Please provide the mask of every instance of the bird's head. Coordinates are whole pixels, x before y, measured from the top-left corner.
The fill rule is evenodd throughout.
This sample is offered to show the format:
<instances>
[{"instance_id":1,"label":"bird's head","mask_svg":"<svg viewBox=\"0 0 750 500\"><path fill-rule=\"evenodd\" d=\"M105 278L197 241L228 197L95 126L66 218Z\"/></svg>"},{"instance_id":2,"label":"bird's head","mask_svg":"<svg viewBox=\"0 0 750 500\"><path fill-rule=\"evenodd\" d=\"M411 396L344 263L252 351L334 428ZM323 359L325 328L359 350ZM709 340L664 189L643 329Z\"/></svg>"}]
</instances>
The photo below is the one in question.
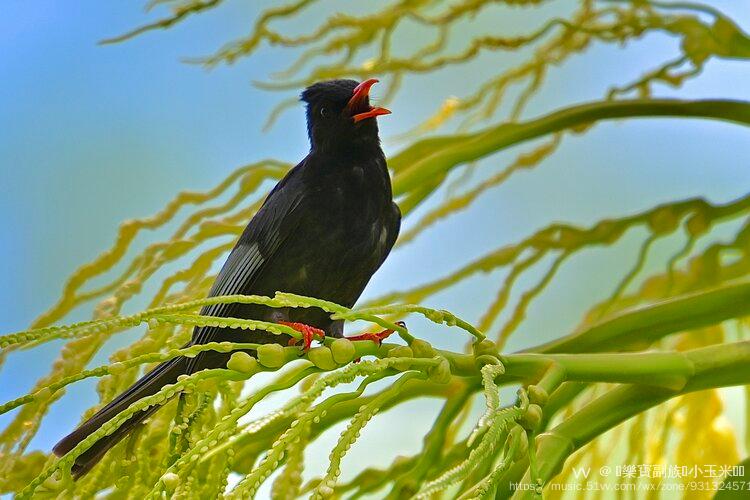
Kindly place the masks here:
<instances>
[{"instance_id":1,"label":"bird's head","mask_svg":"<svg viewBox=\"0 0 750 500\"><path fill-rule=\"evenodd\" d=\"M391 113L387 109L380 107L372 107L369 102L369 94L371 87L379 80L371 79L359 83L353 80L343 79L319 82L310 86L301 94L301 98L307 105L307 125L312 149L354 150L371 145L379 146L378 131L375 117Z\"/></svg>"}]
</instances>

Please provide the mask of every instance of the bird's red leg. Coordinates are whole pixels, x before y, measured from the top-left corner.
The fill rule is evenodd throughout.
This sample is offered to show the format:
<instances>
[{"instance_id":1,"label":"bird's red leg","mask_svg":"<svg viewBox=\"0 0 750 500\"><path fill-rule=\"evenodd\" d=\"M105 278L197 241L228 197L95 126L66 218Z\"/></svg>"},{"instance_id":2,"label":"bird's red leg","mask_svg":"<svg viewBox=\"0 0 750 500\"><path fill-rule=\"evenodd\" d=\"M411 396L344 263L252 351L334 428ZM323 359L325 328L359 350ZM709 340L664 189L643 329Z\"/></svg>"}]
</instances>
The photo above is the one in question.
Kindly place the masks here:
<instances>
[{"instance_id":1,"label":"bird's red leg","mask_svg":"<svg viewBox=\"0 0 750 500\"><path fill-rule=\"evenodd\" d=\"M389 336L394 333L395 330L391 329L386 329L379 332L374 332L366 333L359 335L348 337L344 337L351 341L370 340L374 342L379 345ZM395 323L405 329L406 325L403 321L400 321Z\"/></svg>"},{"instance_id":2,"label":"bird's red leg","mask_svg":"<svg viewBox=\"0 0 750 500\"><path fill-rule=\"evenodd\" d=\"M278 321L278 323L289 327L301 333L303 342L303 349L305 352L309 350L313 340L323 340L325 336L325 332L318 328L307 325L303 323L294 322ZM289 341L289 345L296 345L299 339L291 338Z\"/></svg>"}]
</instances>

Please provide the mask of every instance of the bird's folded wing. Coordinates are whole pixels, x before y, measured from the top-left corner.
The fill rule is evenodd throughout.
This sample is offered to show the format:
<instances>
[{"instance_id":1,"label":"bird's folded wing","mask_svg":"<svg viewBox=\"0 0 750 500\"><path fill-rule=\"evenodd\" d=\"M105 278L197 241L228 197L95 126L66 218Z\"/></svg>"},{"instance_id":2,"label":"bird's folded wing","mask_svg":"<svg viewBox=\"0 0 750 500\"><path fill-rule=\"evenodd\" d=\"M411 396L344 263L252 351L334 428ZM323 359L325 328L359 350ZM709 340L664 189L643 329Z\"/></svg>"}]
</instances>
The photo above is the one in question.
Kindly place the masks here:
<instances>
[{"instance_id":1,"label":"bird's folded wing","mask_svg":"<svg viewBox=\"0 0 750 500\"><path fill-rule=\"evenodd\" d=\"M304 213L305 191L297 186L290 186L286 189L287 182L303 164L300 164L270 193L262 207L247 226L217 277L209 294L209 297L252 293L252 284L265 265L273 259L274 255L289 237L294 234L302 219ZM222 303L204 307L201 311L202 315L218 317L232 317L238 305L233 303ZM191 344L203 344L213 341L220 329L216 327L197 327L194 332ZM187 374L193 373L199 367L203 352L188 361Z\"/></svg>"}]
</instances>

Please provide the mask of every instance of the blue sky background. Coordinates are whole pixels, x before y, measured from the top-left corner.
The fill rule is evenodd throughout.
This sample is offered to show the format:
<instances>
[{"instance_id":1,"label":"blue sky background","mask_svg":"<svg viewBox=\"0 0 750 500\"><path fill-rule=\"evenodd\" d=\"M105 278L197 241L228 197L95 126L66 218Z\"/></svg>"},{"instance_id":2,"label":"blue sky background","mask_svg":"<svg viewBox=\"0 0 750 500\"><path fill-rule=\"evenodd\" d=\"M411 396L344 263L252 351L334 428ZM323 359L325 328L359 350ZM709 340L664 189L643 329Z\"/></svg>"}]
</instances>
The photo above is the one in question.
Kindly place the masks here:
<instances>
[{"instance_id":1,"label":"blue sky background","mask_svg":"<svg viewBox=\"0 0 750 500\"><path fill-rule=\"evenodd\" d=\"M246 33L259 9L271 2L228 2L225 6L188 21L167 32L150 33L123 44L98 47L99 40L127 30L149 19L134 2L72 0L68 2L5 0L0 25L0 149L0 332L22 330L57 298L69 272L111 245L120 221L155 213L181 189L202 190L214 185L240 165L269 157L295 162L306 154L307 143L301 106L287 113L268 134L260 129L271 107L289 94L268 93L250 85L292 61L291 53L266 48L238 65L207 70L180 62L183 57L208 54L229 40ZM702 195L713 201L728 201L746 193L750 184L750 133L746 128L714 122L660 119L601 124L584 136L567 137L559 152L533 172L523 173L480 199L471 210L451 218L393 255L366 291L368 296L430 280L504 243L515 241L556 220L586 225L605 217L632 213L677 198ZM609 252L592 251L571 260L533 308L510 348L536 343L571 331L593 299L608 296L619 277L613 270L628 270L642 234L634 233ZM674 54L676 40L658 34L626 49L598 45L553 72L526 116L535 116L563 106L601 97L610 85L636 79L641 72ZM393 115L380 120L384 138L398 134L428 115L447 95L463 95L467 76L478 79L514 62L513 55L487 55L459 70L446 71L409 80L392 106ZM679 96L749 98L750 72L746 62L713 60L704 74L677 92ZM55 342L32 352L13 354L0 370L0 401L25 393L61 346ZM60 401L32 445L46 450L77 421L82 410L96 401L93 382L77 385ZM428 305L444 307L475 321L503 275L493 273L429 299ZM362 438L384 456L417 450L420 439L407 424L395 428L384 421L374 423ZM478 26L530 32L539 23L532 13L516 10L476 20ZM750 7L746 1L710 1L750 32ZM441 346L458 347L464 342L415 320L409 325ZM480 177L506 165L524 146L483 161ZM301 30L320 16L313 14L288 24L290 30ZM654 254L663 256L680 241L678 236L656 246ZM732 397L729 412L737 423L743 407ZM403 410L417 414L435 407L433 402ZM550 13L570 7L568 1L545 7ZM401 148L385 140L388 154ZM658 95L674 95L671 89L659 88ZM332 10L343 2L321 3ZM466 40L459 36L452 42L457 48ZM83 320L85 311L70 317ZM400 43L410 43L408 32Z\"/></svg>"}]
</instances>

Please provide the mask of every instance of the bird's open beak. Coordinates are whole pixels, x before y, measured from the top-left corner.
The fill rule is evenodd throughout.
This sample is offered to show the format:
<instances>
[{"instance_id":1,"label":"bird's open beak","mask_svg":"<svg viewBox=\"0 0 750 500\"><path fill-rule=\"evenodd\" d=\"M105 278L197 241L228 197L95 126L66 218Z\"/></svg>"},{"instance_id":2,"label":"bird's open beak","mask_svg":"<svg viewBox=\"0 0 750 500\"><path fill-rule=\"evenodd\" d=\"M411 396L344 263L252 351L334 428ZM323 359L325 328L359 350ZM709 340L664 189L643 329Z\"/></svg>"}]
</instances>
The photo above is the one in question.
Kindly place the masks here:
<instances>
[{"instance_id":1,"label":"bird's open beak","mask_svg":"<svg viewBox=\"0 0 750 500\"><path fill-rule=\"evenodd\" d=\"M392 113L388 109L380 107L372 107L367 103L370 90L373 85L379 81L376 79L369 79L359 84L354 90L351 98L347 104L346 108L349 112L354 122L356 123L369 118L373 118L380 115L386 115Z\"/></svg>"}]
</instances>

